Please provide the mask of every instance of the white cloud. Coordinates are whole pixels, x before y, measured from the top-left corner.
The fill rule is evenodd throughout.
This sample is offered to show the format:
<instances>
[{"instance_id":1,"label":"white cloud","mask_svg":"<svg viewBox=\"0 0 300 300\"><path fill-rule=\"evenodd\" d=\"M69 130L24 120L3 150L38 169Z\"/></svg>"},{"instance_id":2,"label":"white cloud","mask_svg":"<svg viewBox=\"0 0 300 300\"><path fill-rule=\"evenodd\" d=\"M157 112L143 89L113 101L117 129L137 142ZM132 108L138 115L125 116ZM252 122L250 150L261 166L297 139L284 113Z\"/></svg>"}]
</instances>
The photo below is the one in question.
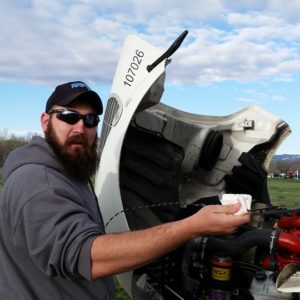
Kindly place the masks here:
<instances>
[{"instance_id":1,"label":"white cloud","mask_svg":"<svg viewBox=\"0 0 300 300\"><path fill-rule=\"evenodd\" d=\"M281 102L284 101L285 98L282 96L276 95L272 97L272 101L273 100L277 102Z\"/></svg>"},{"instance_id":2,"label":"white cloud","mask_svg":"<svg viewBox=\"0 0 300 300\"><path fill-rule=\"evenodd\" d=\"M268 3L267 8L274 12L274 13L282 15L287 21L292 22L299 22L299 18L300 2L299 0L290 1L274 0L269 0Z\"/></svg>"},{"instance_id":3,"label":"white cloud","mask_svg":"<svg viewBox=\"0 0 300 300\"><path fill-rule=\"evenodd\" d=\"M255 98L249 98L241 97L238 99L241 103L242 102L250 104L260 104L261 102L261 101Z\"/></svg>"},{"instance_id":4,"label":"white cloud","mask_svg":"<svg viewBox=\"0 0 300 300\"><path fill-rule=\"evenodd\" d=\"M284 21L276 16L266 14L262 16L259 12L251 13L250 11L250 13L246 15L241 13L229 13L227 18L228 22L229 25L236 26L251 26L255 28L262 26L278 26L283 25Z\"/></svg>"},{"instance_id":5,"label":"white cloud","mask_svg":"<svg viewBox=\"0 0 300 300\"><path fill-rule=\"evenodd\" d=\"M297 74L300 69L299 47L300 23L295 22L293 18L295 10L300 7L299 1L293 1L293 4L274 0L238 4L231 1L212 0L192 1L169 0L162 3L157 0L125 1L72 0L34 0L22 2L15 0L3 0L0 16L1 33L0 38L0 80L22 81L49 84L55 84L64 80L80 79L90 82L111 84L122 45L127 35L131 33L138 34L149 42L161 48L167 48L184 29L188 29L190 33L175 56L167 78L178 84L203 84L227 80L250 81L271 77L277 80L292 80L293 74Z\"/></svg>"},{"instance_id":6,"label":"white cloud","mask_svg":"<svg viewBox=\"0 0 300 300\"><path fill-rule=\"evenodd\" d=\"M266 91L260 91L255 89L251 89L241 90L239 92L240 96L236 99L240 102L259 105L277 102L283 102L286 100L284 96L274 93L278 93L278 91L277 90L269 89L268 85L266 83L265 90Z\"/></svg>"}]
</instances>

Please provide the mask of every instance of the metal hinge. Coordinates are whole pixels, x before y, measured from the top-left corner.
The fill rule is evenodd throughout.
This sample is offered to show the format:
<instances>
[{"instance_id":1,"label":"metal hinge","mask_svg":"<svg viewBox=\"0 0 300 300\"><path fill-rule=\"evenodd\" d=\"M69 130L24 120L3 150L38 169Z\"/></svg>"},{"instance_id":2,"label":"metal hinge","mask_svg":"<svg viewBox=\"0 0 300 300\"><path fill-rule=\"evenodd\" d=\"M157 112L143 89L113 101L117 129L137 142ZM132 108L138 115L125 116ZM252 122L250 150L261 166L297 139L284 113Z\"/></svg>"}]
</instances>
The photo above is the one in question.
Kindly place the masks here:
<instances>
[{"instance_id":1,"label":"metal hinge","mask_svg":"<svg viewBox=\"0 0 300 300\"><path fill-rule=\"evenodd\" d=\"M238 121L238 125L239 127L243 127L245 129L250 129L254 128L254 120L244 120L239 122Z\"/></svg>"}]
</instances>

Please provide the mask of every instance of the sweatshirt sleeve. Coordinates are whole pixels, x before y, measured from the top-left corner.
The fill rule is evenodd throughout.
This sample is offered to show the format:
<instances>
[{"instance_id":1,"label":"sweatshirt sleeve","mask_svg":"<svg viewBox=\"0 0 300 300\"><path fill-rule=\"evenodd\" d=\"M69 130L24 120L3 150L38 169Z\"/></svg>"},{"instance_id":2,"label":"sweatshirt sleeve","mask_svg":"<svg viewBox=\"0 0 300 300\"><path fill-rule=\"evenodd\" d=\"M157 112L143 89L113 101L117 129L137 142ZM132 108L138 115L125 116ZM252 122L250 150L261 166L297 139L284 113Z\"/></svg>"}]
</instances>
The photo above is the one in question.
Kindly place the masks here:
<instances>
[{"instance_id":1,"label":"sweatshirt sleeve","mask_svg":"<svg viewBox=\"0 0 300 300\"><path fill-rule=\"evenodd\" d=\"M101 227L86 208L66 197L58 194L53 191L49 191L38 195L25 204L15 228L13 240L16 246L28 253L38 268L48 276L57 276L65 278L83 277L91 281L91 246L94 239L99 235L103 234Z\"/></svg>"}]
</instances>

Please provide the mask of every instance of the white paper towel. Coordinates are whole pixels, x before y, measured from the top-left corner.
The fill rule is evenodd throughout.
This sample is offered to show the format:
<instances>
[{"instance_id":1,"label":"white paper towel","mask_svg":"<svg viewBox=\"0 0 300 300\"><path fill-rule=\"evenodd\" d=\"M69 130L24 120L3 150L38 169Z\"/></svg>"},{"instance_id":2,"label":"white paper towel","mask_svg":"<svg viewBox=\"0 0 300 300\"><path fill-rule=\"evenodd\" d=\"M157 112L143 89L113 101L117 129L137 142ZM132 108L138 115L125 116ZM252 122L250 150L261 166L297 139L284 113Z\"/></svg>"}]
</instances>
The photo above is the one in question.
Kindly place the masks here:
<instances>
[{"instance_id":1,"label":"white paper towel","mask_svg":"<svg viewBox=\"0 0 300 300\"><path fill-rule=\"evenodd\" d=\"M221 203L224 205L229 204L233 204L240 203L241 205L240 210L233 215L242 215L247 213L251 208L252 196L248 194L223 194L221 199Z\"/></svg>"}]
</instances>

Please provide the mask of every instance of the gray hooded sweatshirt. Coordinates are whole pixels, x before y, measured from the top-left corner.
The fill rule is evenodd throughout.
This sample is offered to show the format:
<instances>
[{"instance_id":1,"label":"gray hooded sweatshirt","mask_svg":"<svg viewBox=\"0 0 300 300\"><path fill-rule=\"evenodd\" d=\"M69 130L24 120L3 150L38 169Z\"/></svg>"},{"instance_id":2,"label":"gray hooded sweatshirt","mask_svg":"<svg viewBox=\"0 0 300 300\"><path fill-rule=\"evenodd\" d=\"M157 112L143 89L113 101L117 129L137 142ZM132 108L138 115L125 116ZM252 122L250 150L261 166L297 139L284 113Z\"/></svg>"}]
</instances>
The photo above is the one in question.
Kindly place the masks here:
<instances>
[{"instance_id":1,"label":"gray hooded sweatshirt","mask_svg":"<svg viewBox=\"0 0 300 300\"><path fill-rule=\"evenodd\" d=\"M112 277L91 280L91 244L98 235L105 234L101 216L98 211L97 202L87 182L80 181L67 174L63 166L58 160L52 149L42 137L34 137L30 143L10 153L3 167L3 178L5 183L0 196L0 299L11 300L67 300L78 299L82 300L97 299L115 299Z\"/></svg>"}]
</instances>

